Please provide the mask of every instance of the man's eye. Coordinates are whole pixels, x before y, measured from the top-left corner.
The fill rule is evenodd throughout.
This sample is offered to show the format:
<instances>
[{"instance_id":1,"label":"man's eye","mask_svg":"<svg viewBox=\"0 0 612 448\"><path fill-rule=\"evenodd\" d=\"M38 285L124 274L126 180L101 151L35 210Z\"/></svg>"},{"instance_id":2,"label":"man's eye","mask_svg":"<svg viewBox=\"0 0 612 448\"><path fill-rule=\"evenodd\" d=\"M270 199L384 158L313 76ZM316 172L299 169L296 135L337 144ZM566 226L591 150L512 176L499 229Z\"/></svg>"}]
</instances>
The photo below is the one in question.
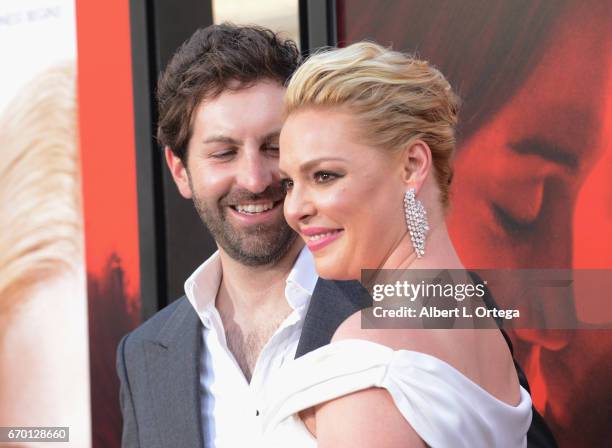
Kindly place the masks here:
<instances>
[{"instance_id":1,"label":"man's eye","mask_svg":"<svg viewBox=\"0 0 612 448\"><path fill-rule=\"evenodd\" d=\"M279 145L277 144L268 143L263 147L263 151L264 149L266 155L270 157L277 158L279 157Z\"/></svg>"},{"instance_id":2,"label":"man's eye","mask_svg":"<svg viewBox=\"0 0 612 448\"><path fill-rule=\"evenodd\" d=\"M227 150L219 151L212 154L211 153L211 157L219 159L224 159L229 158L235 155L236 154L236 150L230 149Z\"/></svg>"},{"instance_id":3,"label":"man's eye","mask_svg":"<svg viewBox=\"0 0 612 448\"><path fill-rule=\"evenodd\" d=\"M314 178L315 182L320 184L327 183L340 177L340 176L334 173L325 171L319 171L314 174Z\"/></svg>"},{"instance_id":4,"label":"man's eye","mask_svg":"<svg viewBox=\"0 0 612 448\"><path fill-rule=\"evenodd\" d=\"M293 186L293 182L291 179L287 178L283 179L281 179L280 184L281 182L281 186L285 192L290 191Z\"/></svg>"}]
</instances>

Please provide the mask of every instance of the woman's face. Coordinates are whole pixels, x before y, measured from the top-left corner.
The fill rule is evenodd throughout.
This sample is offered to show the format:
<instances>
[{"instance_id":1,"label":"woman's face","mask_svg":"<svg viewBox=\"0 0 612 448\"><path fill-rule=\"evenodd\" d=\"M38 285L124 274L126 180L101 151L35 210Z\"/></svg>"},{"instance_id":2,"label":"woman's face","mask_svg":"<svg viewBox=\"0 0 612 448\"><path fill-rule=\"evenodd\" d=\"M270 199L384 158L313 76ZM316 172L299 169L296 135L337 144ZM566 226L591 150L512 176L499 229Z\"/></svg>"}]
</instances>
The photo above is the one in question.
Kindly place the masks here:
<instances>
[{"instance_id":1,"label":"woman's face","mask_svg":"<svg viewBox=\"0 0 612 448\"><path fill-rule=\"evenodd\" d=\"M403 197L405 189L397 156L388 151L360 143L357 131L358 124L355 118L339 109L320 109L309 108L292 113L286 120L280 136L280 169L287 192L284 207L285 216L290 226L302 237L313 254L319 275L324 278L337 279L359 279L361 269L380 267L406 232L403 213Z\"/></svg>"},{"instance_id":2,"label":"woman's face","mask_svg":"<svg viewBox=\"0 0 612 448\"><path fill-rule=\"evenodd\" d=\"M449 217L449 228L459 252L467 266L489 268L570 268L572 264L572 228L575 201L580 187L602 148L602 127L610 45L588 27L580 28L577 22L565 26L516 95L459 148L455 164L456 170L452 211Z\"/></svg>"},{"instance_id":3,"label":"woman's face","mask_svg":"<svg viewBox=\"0 0 612 448\"><path fill-rule=\"evenodd\" d=\"M603 134L606 117L606 91L610 67L610 39L603 20L586 11L587 17L575 15L561 26L548 50L515 95L473 135L460 146L455 162L456 173L453 189L452 210L448 217L449 229L457 250L466 266L474 268L570 269L574 264L573 243L576 201L583 184L606 144ZM541 317L541 328L545 328L550 317L566 312L573 319L574 307L580 310L582 299L568 289L550 290L546 293L555 299L546 300L543 307L534 307L532 311ZM523 332L519 336L556 351L567 343L570 332ZM541 299L542 291L523 284L526 291ZM598 239L597 222L591 222L591 235Z\"/></svg>"}]
</instances>

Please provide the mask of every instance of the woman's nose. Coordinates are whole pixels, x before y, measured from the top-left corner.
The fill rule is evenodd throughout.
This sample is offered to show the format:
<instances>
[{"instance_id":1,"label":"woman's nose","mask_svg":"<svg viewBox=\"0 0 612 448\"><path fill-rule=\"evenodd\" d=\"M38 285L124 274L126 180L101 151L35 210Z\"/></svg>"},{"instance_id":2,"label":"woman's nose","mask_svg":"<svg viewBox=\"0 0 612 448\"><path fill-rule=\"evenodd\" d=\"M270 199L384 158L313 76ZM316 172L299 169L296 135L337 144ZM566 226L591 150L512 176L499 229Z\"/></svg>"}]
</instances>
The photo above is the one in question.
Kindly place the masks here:
<instances>
[{"instance_id":1,"label":"woman's nose","mask_svg":"<svg viewBox=\"0 0 612 448\"><path fill-rule=\"evenodd\" d=\"M309 196L306 190L294 184L291 190L288 191L284 202L284 211L287 222L295 229L298 227L299 223L303 223L316 214L316 208Z\"/></svg>"}]
</instances>

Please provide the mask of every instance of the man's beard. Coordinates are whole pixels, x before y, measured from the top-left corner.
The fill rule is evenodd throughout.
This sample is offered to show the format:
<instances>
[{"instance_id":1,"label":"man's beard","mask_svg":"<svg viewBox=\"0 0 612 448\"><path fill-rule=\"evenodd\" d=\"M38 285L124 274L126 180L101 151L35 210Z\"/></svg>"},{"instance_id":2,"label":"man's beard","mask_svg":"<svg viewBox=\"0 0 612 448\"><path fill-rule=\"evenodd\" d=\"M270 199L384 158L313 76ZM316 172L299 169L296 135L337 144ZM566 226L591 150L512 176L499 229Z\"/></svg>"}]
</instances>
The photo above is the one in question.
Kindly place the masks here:
<instances>
[{"instance_id":1,"label":"man's beard","mask_svg":"<svg viewBox=\"0 0 612 448\"><path fill-rule=\"evenodd\" d=\"M297 237L296 233L291 229L283 218L275 222L266 224L259 224L241 228L234 227L226 217L228 204L245 203L257 200L269 200L275 203L284 197L284 192L279 188L268 187L262 194L254 194L246 191L232 192L217 202L216 207L209 207L195 192L192 187L194 205L202 221L206 225L216 242L230 257L247 266L259 266L272 264L283 258L289 251Z\"/></svg>"}]
</instances>

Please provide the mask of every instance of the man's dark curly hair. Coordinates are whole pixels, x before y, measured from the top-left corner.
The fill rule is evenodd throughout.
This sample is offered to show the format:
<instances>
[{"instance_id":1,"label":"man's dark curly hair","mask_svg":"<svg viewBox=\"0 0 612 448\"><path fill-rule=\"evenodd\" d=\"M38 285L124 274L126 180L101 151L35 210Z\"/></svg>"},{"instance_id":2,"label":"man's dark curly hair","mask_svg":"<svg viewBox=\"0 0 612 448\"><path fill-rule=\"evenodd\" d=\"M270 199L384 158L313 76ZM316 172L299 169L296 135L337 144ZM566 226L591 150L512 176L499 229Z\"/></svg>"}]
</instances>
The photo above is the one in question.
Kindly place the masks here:
<instances>
[{"instance_id":1,"label":"man's dark curly hair","mask_svg":"<svg viewBox=\"0 0 612 448\"><path fill-rule=\"evenodd\" d=\"M237 81L238 89L248 87L261 80L272 80L284 85L300 63L300 53L295 43L289 39L284 39L269 29L257 26L238 26L228 23L198 29L176 52L158 81L157 94L159 115L157 137L160 144L168 147L186 164L187 148L191 136L193 112L203 99L213 99L227 89Z\"/></svg>"}]
</instances>

